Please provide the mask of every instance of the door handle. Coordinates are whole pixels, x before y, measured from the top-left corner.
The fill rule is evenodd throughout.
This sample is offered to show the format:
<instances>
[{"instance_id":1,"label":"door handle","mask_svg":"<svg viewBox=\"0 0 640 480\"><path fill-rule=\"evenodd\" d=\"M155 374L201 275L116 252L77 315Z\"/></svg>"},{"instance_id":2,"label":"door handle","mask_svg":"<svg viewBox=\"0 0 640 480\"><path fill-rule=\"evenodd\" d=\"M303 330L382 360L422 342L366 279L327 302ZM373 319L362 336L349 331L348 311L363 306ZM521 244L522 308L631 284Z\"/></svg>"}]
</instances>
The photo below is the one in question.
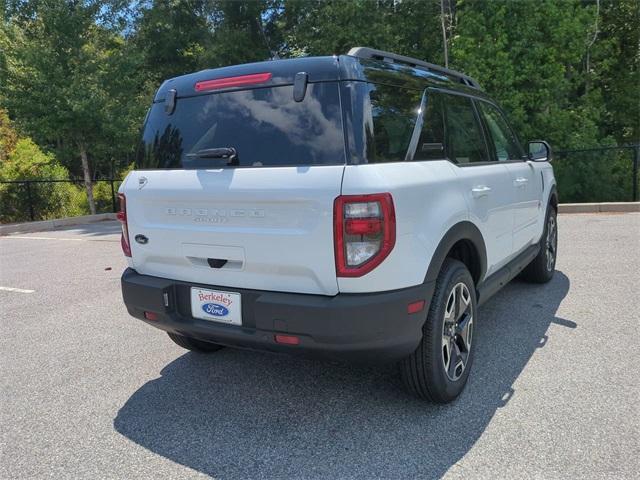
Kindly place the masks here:
<instances>
[{"instance_id":1,"label":"door handle","mask_svg":"<svg viewBox=\"0 0 640 480\"><path fill-rule=\"evenodd\" d=\"M479 198L485 196L486 196L491 192L491 188L485 185L481 185L479 186L473 187L471 191L474 198Z\"/></svg>"},{"instance_id":2,"label":"door handle","mask_svg":"<svg viewBox=\"0 0 640 480\"><path fill-rule=\"evenodd\" d=\"M529 180L523 177L519 177L514 180L514 186L519 187L525 187Z\"/></svg>"}]
</instances>

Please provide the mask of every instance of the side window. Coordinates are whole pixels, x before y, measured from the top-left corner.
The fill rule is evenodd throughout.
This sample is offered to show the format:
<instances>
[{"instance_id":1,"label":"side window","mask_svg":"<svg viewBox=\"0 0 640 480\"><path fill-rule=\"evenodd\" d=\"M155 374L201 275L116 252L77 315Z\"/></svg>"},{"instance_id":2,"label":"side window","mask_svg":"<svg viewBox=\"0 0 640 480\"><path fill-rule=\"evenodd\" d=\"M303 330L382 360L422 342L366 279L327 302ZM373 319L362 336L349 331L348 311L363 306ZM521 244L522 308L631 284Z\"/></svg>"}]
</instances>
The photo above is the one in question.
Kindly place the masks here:
<instances>
[{"instance_id":1,"label":"side window","mask_svg":"<svg viewBox=\"0 0 640 480\"><path fill-rule=\"evenodd\" d=\"M498 161L504 161L521 160L524 154L517 139L508 125L501 112L495 106L483 101L478 101L477 103L490 134L490 139L493 143Z\"/></svg>"},{"instance_id":2,"label":"side window","mask_svg":"<svg viewBox=\"0 0 640 480\"><path fill-rule=\"evenodd\" d=\"M365 117L370 110L370 123L373 127L367 130L367 163L378 163L404 161L418 116L422 95L422 91L404 89L385 85L369 84L370 88L369 96L370 106L365 106Z\"/></svg>"},{"instance_id":3,"label":"side window","mask_svg":"<svg viewBox=\"0 0 640 480\"><path fill-rule=\"evenodd\" d=\"M490 161L487 151L483 134L472 104L471 99L463 96L446 94L443 98L445 104L448 147L451 160L459 164L464 164Z\"/></svg>"},{"instance_id":4,"label":"side window","mask_svg":"<svg viewBox=\"0 0 640 480\"><path fill-rule=\"evenodd\" d=\"M446 158L444 147L444 121L441 95L432 92L427 93L425 110L423 116L423 122L422 129L416 149L414 157L414 161L437 160Z\"/></svg>"}]
</instances>

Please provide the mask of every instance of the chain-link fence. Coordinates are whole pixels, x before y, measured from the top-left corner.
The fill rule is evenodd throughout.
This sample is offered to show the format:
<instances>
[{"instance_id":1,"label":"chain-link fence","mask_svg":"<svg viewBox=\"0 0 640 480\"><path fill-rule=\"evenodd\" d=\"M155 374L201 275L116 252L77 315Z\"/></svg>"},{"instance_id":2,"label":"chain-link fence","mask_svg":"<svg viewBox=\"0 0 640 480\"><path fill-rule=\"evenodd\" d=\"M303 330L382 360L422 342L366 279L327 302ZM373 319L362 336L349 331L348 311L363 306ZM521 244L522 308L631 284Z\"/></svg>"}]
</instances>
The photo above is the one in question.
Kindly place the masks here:
<instances>
[{"instance_id":1,"label":"chain-link fence","mask_svg":"<svg viewBox=\"0 0 640 480\"><path fill-rule=\"evenodd\" d=\"M8 223L43 220L55 218L61 218L88 214L90 213L83 179L29 179L21 180L0 181L0 223ZM93 181L93 193L97 213L115 212L117 208L117 192L122 179L106 178Z\"/></svg>"},{"instance_id":2,"label":"chain-link fence","mask_svg":"<svg viewBox=\"0 0 640 480\"><path fill-rule=\"evenodd\" d=\"M639 190L638 167L640 159L640 144L631 145L555 151L553 165L558 184L558 192L562 203L638 201ZM30 179L22 180L0 181L0 223L6 223L41 220L88 214L89 210L83 179ZM115 212L117 208L117 191L122 179L105 178L94 180L94 199L98 213Z\"/></svg>"}]
</instances>

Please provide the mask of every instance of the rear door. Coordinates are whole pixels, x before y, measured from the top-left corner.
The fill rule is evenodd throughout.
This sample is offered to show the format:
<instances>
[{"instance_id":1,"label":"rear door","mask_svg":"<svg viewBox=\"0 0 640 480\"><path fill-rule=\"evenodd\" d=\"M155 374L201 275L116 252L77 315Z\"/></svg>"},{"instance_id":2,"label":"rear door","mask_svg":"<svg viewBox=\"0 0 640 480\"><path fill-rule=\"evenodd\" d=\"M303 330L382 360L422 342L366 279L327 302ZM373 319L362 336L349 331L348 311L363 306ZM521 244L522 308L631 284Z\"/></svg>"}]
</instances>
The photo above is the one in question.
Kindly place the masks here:
<instances>
[{"instance_id":1,"label":"rear door","mask_svg":"<svg viewBox=\"0 0 640 480\"><path fill-rule=\"evenodd\" d=\"M488 275L507 263L512 251L512 239L513 217L512 209L513 191L510 174L504 166L491 158L477 112L470 98L462 95L448 94L441 94L445 109L446 137L448 156L457 166L456 173L461 184L471 217L480 230L484 238L487 252L487 271Z\"/></svg>"},{"instance_id":2,"label":"rear door","mask_svg":"<svg viewBox=\"0 0 640 480\"><path fill-rule=\"evenodd\" d=\"M535 237L538 230L538 215L541 204L542 182L541 176L536 171L532 163L527 160L518 140L506 121L501 111L493 104L483 101L477 101L478 107L486 126L495 158L499 162L504 164L511 176L514 199L513 210L514 219L513 238L513 253L517 254L535 241Z\"/></svg>"},{"instance_id":3,"label":"rear door","mask_svg":"<svg viewBox=\"0 0 640 480\"><path fill-rule=\"evenodd\" d=\"M176 99L174 110L168 113L163 102L154 103L148 116L139 150L138 169L130 174L122 190L126 197L132 267L144 274L215 286L333 295L337 293L333 241L333 202L340 192L345 159L341 112L337 82L309 83L303 101L294 101L292 85L218 92ZM135 239L138 234L149 240L139 244Z\"/></svg>"}]
</instances>

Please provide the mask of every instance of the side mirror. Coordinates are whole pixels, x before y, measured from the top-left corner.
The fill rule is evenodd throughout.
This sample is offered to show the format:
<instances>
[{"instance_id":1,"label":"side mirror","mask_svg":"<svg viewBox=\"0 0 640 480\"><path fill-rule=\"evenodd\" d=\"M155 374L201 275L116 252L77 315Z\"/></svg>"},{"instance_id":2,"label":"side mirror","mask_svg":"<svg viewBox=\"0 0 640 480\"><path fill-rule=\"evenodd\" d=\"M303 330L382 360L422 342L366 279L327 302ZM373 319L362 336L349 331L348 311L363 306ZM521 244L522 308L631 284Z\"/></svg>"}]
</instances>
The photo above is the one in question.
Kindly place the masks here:
<instances>
[{"instance_id":1,"label":"side mirror","mask_svg":"<svg viewBox=\"0 0 640 480\"><path fill-rule=\"evenodd\" d=\"M537 140L528 142L528 156L529 160L540 162L548 161L552 161L552 151L550 145L546 141L540 140Z\"/></svg>"}]
</instances>

